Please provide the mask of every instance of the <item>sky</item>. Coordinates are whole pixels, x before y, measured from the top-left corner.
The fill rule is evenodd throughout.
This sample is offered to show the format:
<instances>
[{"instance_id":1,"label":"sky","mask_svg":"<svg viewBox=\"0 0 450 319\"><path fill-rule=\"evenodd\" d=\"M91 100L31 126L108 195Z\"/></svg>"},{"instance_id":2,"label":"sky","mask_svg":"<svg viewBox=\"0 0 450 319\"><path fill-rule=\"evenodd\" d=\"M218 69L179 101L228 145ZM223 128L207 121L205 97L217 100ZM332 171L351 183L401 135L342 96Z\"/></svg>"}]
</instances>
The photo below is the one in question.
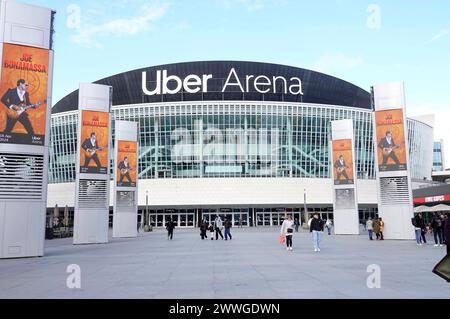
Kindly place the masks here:
<instances>
[{"instance_id":1,"label":"sky","mask_svg":"<svg viewBox=\"0 0 450 319\"><path fill-rule=\"evenodd\" d=\"M425 1L389 0L320 0L316 1L290 0L121 0L86 0L76 1L54 0L21 0L29 3L49 7L57 11L55 26L55 68L53 90L53 100L54 104L69 93L77 89L80 82L92 82L118 73L149 66L179 62L209 60L239 60L275 63L316 70L348 81L367 90L374 84L403 81L406 87L407 116L435 114L435 139L445 139L446 166L450 169L450 1L434 0Z\"/></svg>"}]
</instances>

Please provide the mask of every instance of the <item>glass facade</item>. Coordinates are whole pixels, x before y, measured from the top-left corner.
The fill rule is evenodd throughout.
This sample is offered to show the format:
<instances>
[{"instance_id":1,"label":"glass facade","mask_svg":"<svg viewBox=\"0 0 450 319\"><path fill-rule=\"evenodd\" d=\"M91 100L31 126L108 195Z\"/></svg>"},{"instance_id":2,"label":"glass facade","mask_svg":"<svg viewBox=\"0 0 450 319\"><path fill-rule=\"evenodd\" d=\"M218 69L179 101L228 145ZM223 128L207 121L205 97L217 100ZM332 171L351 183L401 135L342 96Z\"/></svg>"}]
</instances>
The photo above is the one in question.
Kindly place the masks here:
<instances>
[{"instance_id":1,"label":"glass facade","mask_svg":"<svg viewBox=\"0 0 450 319\"><path fill-rule=\"evenodd\" d=\"M257 102L199 102L195 103L172 103L117 106L113 108L113 119L135 121L140 125L139 174L140 179L173 178L282 177L301 178L330 178L329 144L331 127L331 121L349 118L354 119L356 158L356 168L359 179L371 179L375 178L372 133L372 112L362 109L313 104ZM50 183L74 182L77 141L77 111L52 115L50 172L49 177Z\"/></svg>"},{"instance_id":2,"label":"glass facade","mask_svg":"<svg viewBox=\"0 0 450 319\"><path fill-rule=\"evenodd\" d=\"M433 154L433 171L442 171L444 170L443 155L443 142L441 141L436 141L435 143L434 141Z\"/></svg>"}]
</instances>

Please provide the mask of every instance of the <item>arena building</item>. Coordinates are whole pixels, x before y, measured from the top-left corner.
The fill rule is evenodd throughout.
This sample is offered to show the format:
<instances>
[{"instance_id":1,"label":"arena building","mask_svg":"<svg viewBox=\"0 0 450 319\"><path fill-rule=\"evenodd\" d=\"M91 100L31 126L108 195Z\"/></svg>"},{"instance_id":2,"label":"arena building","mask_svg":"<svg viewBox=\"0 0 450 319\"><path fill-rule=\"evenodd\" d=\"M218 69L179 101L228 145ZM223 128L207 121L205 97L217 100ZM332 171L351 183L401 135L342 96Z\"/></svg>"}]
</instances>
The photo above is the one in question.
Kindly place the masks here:
<instances>
[{"instance_id":1,"label":"arena building","mask_svg":"<svg viewBox=\"0 0 450 319\"><path fill-rule=\"evenodd\" d=\"M139 211L150 213L153 226L162 227L167 217L173 218L180 227L193 227L203 218L210 220L218 214L232 219L235 225L250 226L280 225L286 211L301 219L303 211L320 212L323 218L333 218L332 187L329 152L331 120L352 119L354 123L356 163L360 220L377 214L372 102L370 93L344 80L309 70L276 64L230 61L181 63L157 66L122 73L94 82L113 86L112 108L114 133L114 120L138 121L140 127L139 164ZM73 209L75 197L78 91L74 91L53 106L52 116L48 206L50 211L56 205ZM433 128L419 120L408 119L410 159L413 181L431 180L433 157Z\"/></svg>"}]
</instances>

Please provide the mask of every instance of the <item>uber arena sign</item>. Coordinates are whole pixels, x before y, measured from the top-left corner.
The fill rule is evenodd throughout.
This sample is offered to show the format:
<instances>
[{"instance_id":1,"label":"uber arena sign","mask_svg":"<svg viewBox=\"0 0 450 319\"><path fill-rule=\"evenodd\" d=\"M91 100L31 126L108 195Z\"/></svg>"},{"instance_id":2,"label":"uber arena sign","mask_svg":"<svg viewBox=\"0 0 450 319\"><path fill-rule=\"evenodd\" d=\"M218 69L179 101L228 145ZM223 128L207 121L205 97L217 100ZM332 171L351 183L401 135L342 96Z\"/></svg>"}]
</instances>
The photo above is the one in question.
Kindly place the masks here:
<instances>
[{"instance_id":1,"label":"uber arena sign","mask_svg":"<svg viewBox=\"0 0 450 319\"><path fill-rule=\"evenodd\" d=\"M226 92L230 88L234 88L239 90L244 93L258 92L262 94L269 93L281 93L295 95L303 95L302 82L298 77L293 77L288 79L282 76L276 76L270 77L263 75L247 75L243 78L238 76L236 70L232 67L222 89L222 93ZM156 73L156 84L153 89L147 87L147 71L142 72L142 89L144 94L149 96L165 94L173 95L179 93L183 89L184 92L193 94L201 92L208 93L208 81L214 78L212 74L204 74L200 76L193 74L187 76L183 79L175 75L168 75L167 70L158 70ZM170 82L174 82L175 86L168 87ZM276 86L281 83L281 92Z\"/></svg>"}]
</instances>

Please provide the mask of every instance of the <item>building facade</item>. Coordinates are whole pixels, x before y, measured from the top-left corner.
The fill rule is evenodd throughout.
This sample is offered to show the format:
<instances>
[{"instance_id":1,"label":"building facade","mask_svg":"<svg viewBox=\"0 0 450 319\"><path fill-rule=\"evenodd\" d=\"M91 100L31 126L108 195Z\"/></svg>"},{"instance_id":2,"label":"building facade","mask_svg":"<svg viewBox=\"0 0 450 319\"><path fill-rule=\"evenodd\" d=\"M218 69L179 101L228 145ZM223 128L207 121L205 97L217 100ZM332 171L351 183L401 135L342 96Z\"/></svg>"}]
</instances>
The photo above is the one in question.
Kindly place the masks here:
<instances>
[{"instance_id":1,"label":"building facade","mask_svg":"<svg viewBox=\"0 0 450 319\"><path fill-rule=\"evenodd\" d=\"M230 218L235 225L250 226L280 225L286 212L292 212L299 220L304 209L320 212L325 217L333 218L332 209L330 142L331 120L353 119L355 131L356 172L358 176L360 219L376 214L375 158L373 140L373 114L370 94L347 82L313 71L265 63L219 61L174 64L148 68L124 73L95 82L113 86L113 120L138 121L140 134L139 155L139 205L141 211L149 211L153 226L162 227L169 216L181 227L192 227L202 219L213 220L217 214ZM56 104L53 110L50 170L49 207L73 205L73 199L66 196L74 188L77 140L77 92L73 92ZM407 119L413 177L417 179L431 179L431 159L426 156L431 153L433 128L419 121Z\"/></svg>"}]
</instances>

